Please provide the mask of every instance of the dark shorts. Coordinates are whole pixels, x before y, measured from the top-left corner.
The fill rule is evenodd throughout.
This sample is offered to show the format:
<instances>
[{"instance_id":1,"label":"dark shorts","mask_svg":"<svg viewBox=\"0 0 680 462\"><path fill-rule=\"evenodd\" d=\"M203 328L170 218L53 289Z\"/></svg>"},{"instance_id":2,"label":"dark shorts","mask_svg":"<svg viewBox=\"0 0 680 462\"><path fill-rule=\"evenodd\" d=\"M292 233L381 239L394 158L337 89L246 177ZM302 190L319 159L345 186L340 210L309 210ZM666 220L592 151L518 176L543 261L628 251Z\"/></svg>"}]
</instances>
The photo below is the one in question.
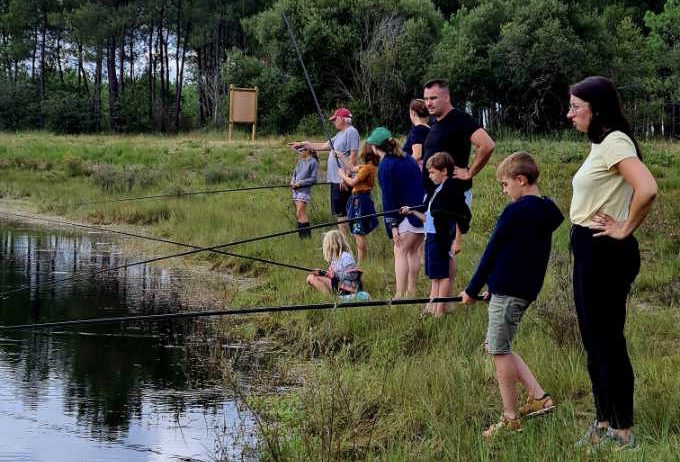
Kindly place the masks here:
<instances>
[{"instance_id":1,"label":"dark shorts","mask_svg":"<svg viewBox=\"0 0 680 462\"><path fill-rule=\"evenodd\" d=\"M332 183L330 190L330 198L331 212L334 216L339 217L345 217L347 213L347 205L349 198L351 195L351 188L347 187L346 189L342 190L340 188L340 184Z\"/></svg>"},{"instance_id":2,"label":"dark shorts","mask_svg":"<svg viewBox=\"0 0 680 462\"><path fill-rule=\"evenodd\" d=\"M349 219L361 216L376 214L376 212L370 192L352 195L347 202L347 216ZM366 235L376 228L378 224L376 216L350 222L349 225L350 230L353 235Z\"/></svg>"},{"instance_id":3,"label":"dark shorts","mask_svg":"<svg viewBox=\"0 0 680 462\"><path fill-rule=\"evenodd\" d=\"M439 239L437 239L435 234L427 233L425 243L425 273L429 279L442 279L450 277L449 271L450 261L451 260L450 251L453 240L451 239L446 246L443 246Z\"/></svg>"}]
</instances>

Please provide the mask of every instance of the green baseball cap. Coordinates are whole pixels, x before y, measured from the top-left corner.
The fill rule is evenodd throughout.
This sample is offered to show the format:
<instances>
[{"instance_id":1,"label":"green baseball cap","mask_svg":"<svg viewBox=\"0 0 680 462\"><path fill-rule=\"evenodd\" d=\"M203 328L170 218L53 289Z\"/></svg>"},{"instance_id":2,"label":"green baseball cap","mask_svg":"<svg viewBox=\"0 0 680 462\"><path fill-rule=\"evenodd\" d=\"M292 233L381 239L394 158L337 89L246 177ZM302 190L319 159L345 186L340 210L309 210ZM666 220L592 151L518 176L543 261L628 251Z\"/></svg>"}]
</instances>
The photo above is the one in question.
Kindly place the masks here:
<instances>
[{"instance_id":1,"label":"green baseball cap","mask_svg":"<svg viewBox=\"0 0 680 462\"><path fill-rule=\"evenodd\" d=\"M368 144L375 145L381 145L391 138L392 138L392 134L387 128L383 127L378 127L373 130L369 136L366 141Z\"/></svg>"}]
</instances>

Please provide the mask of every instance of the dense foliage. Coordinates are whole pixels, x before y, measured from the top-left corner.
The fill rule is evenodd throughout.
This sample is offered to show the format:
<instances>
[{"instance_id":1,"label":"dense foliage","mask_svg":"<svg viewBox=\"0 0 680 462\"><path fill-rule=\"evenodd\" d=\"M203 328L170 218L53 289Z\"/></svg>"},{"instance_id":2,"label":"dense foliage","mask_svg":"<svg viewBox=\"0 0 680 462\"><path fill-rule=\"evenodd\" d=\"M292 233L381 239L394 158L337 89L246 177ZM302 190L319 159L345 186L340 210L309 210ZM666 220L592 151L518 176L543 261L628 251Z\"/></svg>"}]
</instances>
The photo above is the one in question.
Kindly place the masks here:
<instances>
[{"instance_id":1,"label":"dense foliage","mask_svg":"<svg viewBox=\"0 0 680 462\"><path fill-rule=\"evenodd\" d=\"M288 14L322 107L328 111L341 104L350 106L363 133L373 124L386 124L400 132L408 127L406 109L409 99L420 94L423 81L435 76L449 79L456 103L473 112L491 131L508 130L535 133L563 128L568 84L592 74L612 76L620 87L639 135L680 137L680 0L632 2L533 0L278 0L4 0L0 2L0 130L48 129L57 132L161 132L224 127L229 84L260 88L259 126L269 133L306 132L315 127L314 106L280 13Z\"/></svg>"}]
</instances>

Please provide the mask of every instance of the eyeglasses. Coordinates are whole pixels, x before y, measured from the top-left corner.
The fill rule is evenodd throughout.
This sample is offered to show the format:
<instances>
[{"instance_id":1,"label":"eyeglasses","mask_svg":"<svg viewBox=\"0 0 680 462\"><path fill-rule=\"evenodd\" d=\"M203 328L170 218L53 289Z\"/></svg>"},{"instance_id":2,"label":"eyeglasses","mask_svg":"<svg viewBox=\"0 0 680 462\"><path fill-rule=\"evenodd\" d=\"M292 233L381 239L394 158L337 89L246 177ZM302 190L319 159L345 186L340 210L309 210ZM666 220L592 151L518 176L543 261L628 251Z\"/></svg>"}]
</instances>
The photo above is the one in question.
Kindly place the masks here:
<instances>
[{"instance_id":1,"label":"eyeglasses","mask_svg":"<svg viewBox=\"0 0 680 462\"><path fill-rule=\"evenodd\" d=\"M568 109L568 113L574 112L578 112L578 110L585 106L581 106L573 104L569 104Z\"/></svg>"}]
</instances>

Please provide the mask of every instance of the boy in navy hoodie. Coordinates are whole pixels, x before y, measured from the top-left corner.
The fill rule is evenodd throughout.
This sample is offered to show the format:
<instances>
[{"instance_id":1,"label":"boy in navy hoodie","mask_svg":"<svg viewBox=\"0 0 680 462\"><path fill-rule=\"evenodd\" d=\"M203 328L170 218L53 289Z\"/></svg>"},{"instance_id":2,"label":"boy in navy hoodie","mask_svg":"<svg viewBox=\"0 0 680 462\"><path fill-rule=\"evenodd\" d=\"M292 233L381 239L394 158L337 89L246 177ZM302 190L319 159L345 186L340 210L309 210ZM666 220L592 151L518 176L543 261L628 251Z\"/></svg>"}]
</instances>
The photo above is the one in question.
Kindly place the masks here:
<instances>
[{"instance_id":1,"label":"boy in navy hoodie","mask_svg":"<svg viewBox=\"0 0 680 462\"><path fill-rule=\"evenodd\" d=\"M460 295L463 303L470 305L475 303L475 298L486 283L490 297L488 312L489 319L485 344L488 352L493 356L503 407L503 413L499 422L490 426L482 435L488 437L500 432L521 430L520 417L547 413L555 407L552 399L542 388L522 358L511 350L511 343L520 320L530 303L535 300L542 286L550 255L552 234L563 221L563 215L549 198L541 196L536 182L539 172L537 164L527 152L516 152L506 158L497 168L497 176L502 185L503 191L512 201L501 213L474 275L467 287ZM528 395L526 404L517 409L515 386L518 382L522 383Z\"/></svg>"}]
</instances>

